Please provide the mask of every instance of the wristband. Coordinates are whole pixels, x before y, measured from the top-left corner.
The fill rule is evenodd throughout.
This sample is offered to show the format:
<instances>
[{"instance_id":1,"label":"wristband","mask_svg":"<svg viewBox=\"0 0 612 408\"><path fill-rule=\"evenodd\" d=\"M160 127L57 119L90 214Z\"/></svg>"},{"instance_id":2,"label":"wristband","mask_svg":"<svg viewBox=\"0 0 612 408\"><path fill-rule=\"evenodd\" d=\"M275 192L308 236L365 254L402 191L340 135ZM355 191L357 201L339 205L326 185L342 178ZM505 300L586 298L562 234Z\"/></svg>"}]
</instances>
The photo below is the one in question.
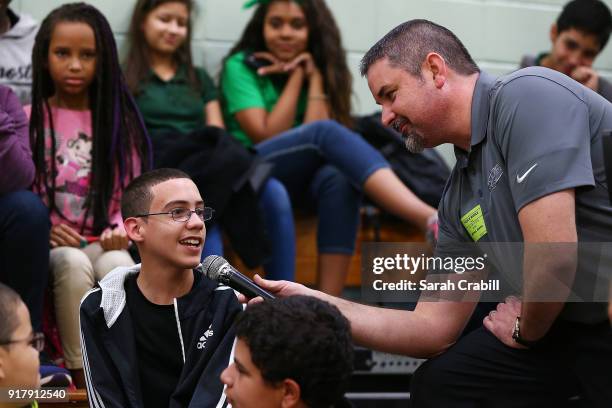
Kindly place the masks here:
<instances>
[{"instance_id":1,"label":"wristband","mask_svg":"<svg viewBox=\"0 0 612 408\"><path fill-rule=\"evenodd\" d=\"M520 334L520 316L517 316L516 320L515 321L514 327L512 335L513 340L517 343L527 347L532 347L537 344L537 341L531 341L523 339Z\"/></svg>"}]
</instances>

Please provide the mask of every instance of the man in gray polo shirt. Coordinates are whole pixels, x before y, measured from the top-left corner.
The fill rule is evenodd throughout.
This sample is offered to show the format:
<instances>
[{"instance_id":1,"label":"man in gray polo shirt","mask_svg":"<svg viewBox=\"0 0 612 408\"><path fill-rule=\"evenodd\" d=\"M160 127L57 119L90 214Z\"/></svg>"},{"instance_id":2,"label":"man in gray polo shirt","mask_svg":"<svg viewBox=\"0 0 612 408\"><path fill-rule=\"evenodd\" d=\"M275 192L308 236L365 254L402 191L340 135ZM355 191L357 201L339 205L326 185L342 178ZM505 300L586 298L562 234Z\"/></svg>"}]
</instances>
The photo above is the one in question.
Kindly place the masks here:
<instances>
[{"instance_id":1,"label":"man in gray polo shirt","mask_svg":"<svg viewBox=\"0 0 612 408\"><path fill-rule=\"evenodd\" d=\"M368 51L362 61L362 71L378 104L382 106L384 124L396 128L405 136L407 147L414 151L448 142L455 145L457 160L439 207L440 231L437 254L443 256L458 243L481 242L571 243L586 241L610 241L612 233L612 207L608 199L601 143L602 130L612 129L612 105L596 93L557 72L541 67L528 68L497 79L480 71L461 42L449 30L425 20L413 20L396 27ZM580 394L588 407L612 407L612 331L604 304L587 304L577 315L562 302L533 303L510 298L485 317L483 326L459 338L477 303L473 302L419 302L414 311L382 309L348 302L289 282L270 282L257 277L255 281L278 296L305 294L319 297L336 304L350 321L355 342L383 351L432 358L420 367L412 381L411 405L415 407L491 407L564 406L570 396ZM571 252L554 257L536 258L526 250L523 262L528 282L545 281L555 271L581 273Z\"/></svg>"}]
</instances>

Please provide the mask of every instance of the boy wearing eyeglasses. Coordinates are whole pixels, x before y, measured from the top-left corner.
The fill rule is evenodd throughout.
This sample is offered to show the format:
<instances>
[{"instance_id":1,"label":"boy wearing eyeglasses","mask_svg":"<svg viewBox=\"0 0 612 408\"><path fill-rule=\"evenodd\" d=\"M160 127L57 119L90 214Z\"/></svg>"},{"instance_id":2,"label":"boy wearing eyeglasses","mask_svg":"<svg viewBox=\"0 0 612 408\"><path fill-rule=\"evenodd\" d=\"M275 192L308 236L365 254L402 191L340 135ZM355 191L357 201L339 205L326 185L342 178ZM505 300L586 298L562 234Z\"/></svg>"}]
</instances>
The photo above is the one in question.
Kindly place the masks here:
<instances>
[{"instance_id":1,"label":"boy wearing eyeglasses","mask_svg":"<svg viewBox=\"0 0 612 408\"><path fill-rule=\"evenodd\" d=\"M231 289L218 286L193 268L199 264L206 233L205 222L212 217L212 209L206 207L196 186L186 173L174 169L159 169L141 175L129 184L122 197L122 214L126 231L130 239L138 248L142 263L132 267L117 268L108 274L96 287L86 294L81 303L81 342L90 406L121 407L182 407L203 406L220 407L226 405L220 374L230 363L235 336L232 324L242 307Z\"/></svg>"},{"instance_id":2,"label":"boy wearing eyeglasses","mask_svg":"<svg viewBox=\"0 0 612 408\"><path fill-rule=\"evenodd\" d=\"M41 333L34 333L31 323L28 309L17 293L9 287L0 282L0 390L5 391L12 389L35 389L40 386L39 363L39 351L44 347L44 340ZM0 406L10 406L3 404L8 395L3 393L0 397Z\"/></svg>"}]
</instances>

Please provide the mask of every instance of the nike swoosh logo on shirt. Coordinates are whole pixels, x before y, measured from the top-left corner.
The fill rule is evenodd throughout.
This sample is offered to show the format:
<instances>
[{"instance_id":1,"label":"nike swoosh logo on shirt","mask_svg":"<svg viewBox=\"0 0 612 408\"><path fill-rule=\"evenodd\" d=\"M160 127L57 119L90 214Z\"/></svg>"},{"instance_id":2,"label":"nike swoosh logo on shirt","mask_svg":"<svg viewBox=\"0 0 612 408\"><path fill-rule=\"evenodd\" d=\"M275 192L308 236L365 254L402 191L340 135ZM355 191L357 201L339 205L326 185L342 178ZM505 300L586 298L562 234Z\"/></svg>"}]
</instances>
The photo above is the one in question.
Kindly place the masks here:
<instances>
[{"instance_id":1,"label":"nike swoosh logo on shirt","mask_svg":"<svg viewBox=\"0 0 612 408\"><path fill-rule=\"evenodd\" d=\"M516 179L518 184L522 183L529 174L538 164L539 163L536 163L530 168L521 176L520 177L517 173Z\"/></svg>"}]
</instances>

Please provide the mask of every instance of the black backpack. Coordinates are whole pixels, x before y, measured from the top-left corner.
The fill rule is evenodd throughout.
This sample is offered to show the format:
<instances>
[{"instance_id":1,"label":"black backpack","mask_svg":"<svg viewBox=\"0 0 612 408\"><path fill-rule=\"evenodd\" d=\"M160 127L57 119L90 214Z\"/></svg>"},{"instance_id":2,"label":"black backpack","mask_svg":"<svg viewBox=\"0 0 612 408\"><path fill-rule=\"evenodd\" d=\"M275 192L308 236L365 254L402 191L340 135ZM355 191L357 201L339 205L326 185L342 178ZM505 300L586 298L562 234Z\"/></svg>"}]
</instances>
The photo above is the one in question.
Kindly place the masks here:
<instances>
[{"instance_id":1,"label":"black backpack","mask_svg":"<svg viewBox=\"0 0 612 408\"><path fill-rule=\"evenodd\" d=\"M407 150L401 135L393 129L383 126L380 120L380 112L370 115L354 118L354 130L362 136L368 143L381 152L393 170L407 187L415 193L419 198L433 207L437 208L447 180L450 174L450 170L438 152L433 149L425 149L422 153L414 154Z\"/></svg>"}]
</instances>

